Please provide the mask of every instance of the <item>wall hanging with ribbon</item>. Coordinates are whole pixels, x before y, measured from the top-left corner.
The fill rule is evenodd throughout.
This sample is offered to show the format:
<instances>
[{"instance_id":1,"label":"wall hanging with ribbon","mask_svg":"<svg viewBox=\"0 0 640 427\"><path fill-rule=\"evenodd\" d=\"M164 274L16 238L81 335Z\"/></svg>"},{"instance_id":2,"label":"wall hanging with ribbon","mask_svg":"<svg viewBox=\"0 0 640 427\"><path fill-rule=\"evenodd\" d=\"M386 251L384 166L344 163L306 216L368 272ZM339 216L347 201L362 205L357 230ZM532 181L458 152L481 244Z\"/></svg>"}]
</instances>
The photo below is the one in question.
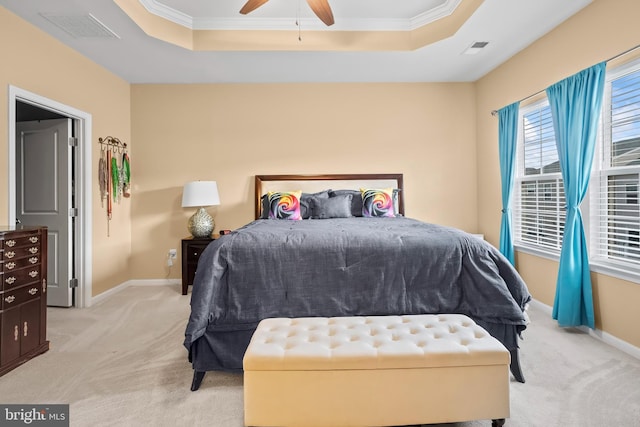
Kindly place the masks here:
<instances>
[{"instance_id":1,"label":"wall hanging with ribbon","mask_svg":"<svg viewBox=\"0 0 640 427\"><path fill-rule=\"evenodd\" d=\"M130 197L130 160L128 154L127 144L122 142L117 138L109 136L97 140L101 146L98 174L102 207L105 207L106 201L107 223L107 236L110 236L110 221L112 218L112 213L113 203L120 203L122 196L126 198Z\"/></svg>"}]
</instances>

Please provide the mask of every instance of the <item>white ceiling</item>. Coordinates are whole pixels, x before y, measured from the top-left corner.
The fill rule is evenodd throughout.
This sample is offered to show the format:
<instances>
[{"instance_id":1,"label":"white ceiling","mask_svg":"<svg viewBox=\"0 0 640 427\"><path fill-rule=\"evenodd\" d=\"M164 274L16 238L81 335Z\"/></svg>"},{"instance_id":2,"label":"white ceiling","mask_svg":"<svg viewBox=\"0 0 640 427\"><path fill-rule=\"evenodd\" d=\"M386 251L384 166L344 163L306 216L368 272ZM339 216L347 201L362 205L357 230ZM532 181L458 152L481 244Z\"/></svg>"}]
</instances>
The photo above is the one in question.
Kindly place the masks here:
<instances>
[{"instance_id":1,"label":"white ceiling","mask_svg":"<svg viewBox=\"0 0 640 427\"><path fill-rule=\"evenodd\" d=\"M191 51L148 36L111 0L0 0L1 5L131 83L364 82L456 82L475 81L545 34L590 3L593 0L485 0L472 16L453 36L413 51L363 52L309 51ZM195 29L295 28L295 19L300 17L302 44L305 30L331 31L365 29L388 30L411 26L431 17L433 12L468 0L329 0L337 23L331 27L325 27L312 13L304 0L271 0L247 16L237 13L246 0L139 0L142 4L169 19ZM120 38L73 37L46 19L42 15L84 15L91 14ZM476 55L462 55L463 51L476 41L488 41L488 46ZM298 32L291 33L297 40Z\"/></svg>"}]
</instances>

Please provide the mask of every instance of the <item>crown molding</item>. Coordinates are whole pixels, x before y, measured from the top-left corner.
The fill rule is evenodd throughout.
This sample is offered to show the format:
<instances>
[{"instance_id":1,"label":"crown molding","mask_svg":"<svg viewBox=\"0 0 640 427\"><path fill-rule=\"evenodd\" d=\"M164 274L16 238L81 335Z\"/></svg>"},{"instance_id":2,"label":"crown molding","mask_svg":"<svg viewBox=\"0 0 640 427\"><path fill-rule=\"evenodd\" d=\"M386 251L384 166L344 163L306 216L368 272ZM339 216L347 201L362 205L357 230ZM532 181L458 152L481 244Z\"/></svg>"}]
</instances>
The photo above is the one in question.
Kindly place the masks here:
<instances>
[{"instance_id":1,"label":"crown molding","mask_svg":"<svg viewBox=\"0 0 640 427\"><path fill-rule=\"evenodd\" d=\"M462 0L447 0L445 3L432 9L426 11L414 17L409 19L409 30L414 30L437 20L451 15L460 4Z\"/></svg>"},{"instance_id":2,"label":"crown molding","mask_svg":"<svg viewBox=\"0 0 640 427\"><path fill-rule=\"evenodd\" d=\"M244 16L239 16L235 18L194 17L168 6L157 0L138 0L141 5L150 13L192 30L290 30L295 21L285 18L255 18ZM348 31L411 31L451 15L460 4L462 0L448 0L442 4L408 19L345 19L337 20L333 26L327 27L313 18L303 18L299 20L303 28L310 30Z\"/></svg>"},{"instance_id":3,"label":"crown molding","mask_svg":"<svg viewBox=\"0 0 640 427\"><path fill-rule=\"evenodd\" d=\"M194 22L193 17L163 4L156 0L139 0L140 4L149 12L153 14L190 29L193 29Z\"/></svg>"}]
</instances>

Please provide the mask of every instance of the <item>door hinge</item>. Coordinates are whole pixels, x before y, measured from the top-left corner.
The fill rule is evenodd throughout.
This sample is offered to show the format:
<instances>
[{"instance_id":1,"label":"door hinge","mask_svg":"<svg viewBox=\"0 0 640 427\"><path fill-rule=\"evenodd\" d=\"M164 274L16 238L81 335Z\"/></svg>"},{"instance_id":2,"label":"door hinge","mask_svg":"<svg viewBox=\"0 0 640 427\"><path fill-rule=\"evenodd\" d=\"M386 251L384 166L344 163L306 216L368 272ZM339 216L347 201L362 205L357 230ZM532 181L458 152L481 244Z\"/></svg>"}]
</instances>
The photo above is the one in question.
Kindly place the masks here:
<instances>
[{"instance_id":1,"label":"door hinge","mask_svg":"<svg viewBox=\"0 0 640 427\"><path fill-rule=\"evenodd\" d=\"M69 137L69 146L73 147L77 147L78 145L78 138L74 137Z\"/></svg>"},{"instance_id":2,"label":"door hinge","mask_svg":"<svg viewBox=\"0 0 640 427\"><path fill-rule=\"evenodd\" d=\"M69 211L69 216L72 217L77 217L78 213L78 209L76 208L70 208Z\"/></svg>"},{"instance_id":3,"label":"door hinge","mask_svg":"<svg viewBox=\"0 0 640 427\"><path fill-rule=\"evenodd\" d=\"M78 286L78 279L74 278L73 278L69 280L69 287L72 288L77 288Z\"/></svg>"}]
</instances>

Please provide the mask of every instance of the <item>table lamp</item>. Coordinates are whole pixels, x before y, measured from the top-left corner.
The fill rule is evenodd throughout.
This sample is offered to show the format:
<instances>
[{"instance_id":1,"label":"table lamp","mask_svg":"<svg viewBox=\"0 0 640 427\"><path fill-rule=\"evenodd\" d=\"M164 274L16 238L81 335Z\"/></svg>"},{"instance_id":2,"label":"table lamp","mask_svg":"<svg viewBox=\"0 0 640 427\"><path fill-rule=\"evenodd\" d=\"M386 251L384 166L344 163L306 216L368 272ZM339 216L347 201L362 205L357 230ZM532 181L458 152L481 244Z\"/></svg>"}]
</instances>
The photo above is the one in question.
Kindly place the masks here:
<instances>
[{"instance_id":1,"label":"table lamp","mask_svg":"<svg viewBox=\"0 0 640 427\"><path fill-rule=\"evenodd\" d=\"M214 228L214 220L203 207L218 205L220 204L218 189L215 181L195 181L185 184L183 191L182 203L182 207L198 207L196 213L190 217L188 224L188 230L194 238L201 238L210 237Z\"/></svg>"}]
</instances>

